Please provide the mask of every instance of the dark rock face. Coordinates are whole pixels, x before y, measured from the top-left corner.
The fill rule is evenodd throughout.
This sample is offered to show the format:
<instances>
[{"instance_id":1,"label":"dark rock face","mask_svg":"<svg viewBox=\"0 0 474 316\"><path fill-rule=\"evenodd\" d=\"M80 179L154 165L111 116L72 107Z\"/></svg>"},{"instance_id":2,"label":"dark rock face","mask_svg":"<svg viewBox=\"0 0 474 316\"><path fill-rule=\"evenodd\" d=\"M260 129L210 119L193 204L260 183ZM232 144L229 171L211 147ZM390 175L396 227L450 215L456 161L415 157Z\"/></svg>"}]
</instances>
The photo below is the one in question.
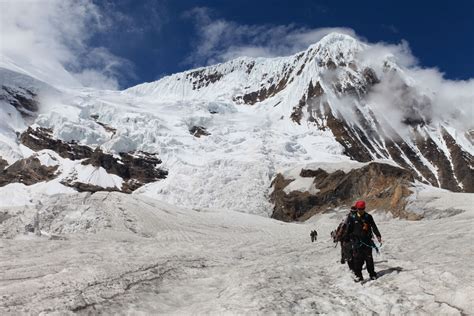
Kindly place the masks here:
<instances>
[{"instance_id":1,"label":"dark rock face","mask_svg":"<svg viewBox=\"0 0 474 316\"><path fill-rule=\"evenodd\" d=\"M91 115L91 117L97 124L101 126L108 132L112 134L112 136L115 135L116 131L116 129L104 123L99 121L99 116L97 115Z\"/></svg>"},{"instance_id":2,"label":"dark rock face","mask_svg":"<svg viewBox=\"0 0 474 316\"><path fill-rule=\"evenodd\" d=\"M193 85L193 90L196 90L201 88L206 87L210 84L214 83L220 80L223 76L224 75L216 71L212 72L206 72L206 70L205 69L201 69L187 74L187 79L190 80ZM249 69L251 70L253 66Z\"/></svg>"},{"instance_id":3,"label":"dark rock face","mask_svg":"<svg viewBox=\"0 0 474 316\"><path fill-rule=\"evenodd\" d=\"M302 123L300 123L303 116L303 107L304 107L306 103L304 97L304 95L301 100L300 98L299 104L293 108L293 112L291 113L290 118L296 123L300 125Z\"/></svg>"},{"instance_id":4,"label":"dark rock face","mask_svg":"<svg viewBox=\"0 0 474 316\"><path fill-rule=\"evenodd\" d=\"M274 211L271 218L286 221L300 221L308 219L313 215L334 207L348 207L357 199L364 198L368 204L368 210L375 209L383 209L389 211L398 216L412 219L417 217L405 212L406 198L411 192L408 188L414 180L410 172L401 168L381 163L373 162L359 169L354 169L347 173L340 170L330 173L321 169L313 170L301 170L300 177L314 177L314 183L319 192L312 194L305 192L293 191L287 194L283 190L292 180L286 179L279 173L272 183L273 189L271 200L274 204Z\"/></svg>"},{"instance_id":5,"label":"dark rock face","mask_svg":"<svg viewBox=\"0 0 474 316\"><path fill-rule=\"evenodd\" d=\"M15 88L2 85L0 92L0 100L6 101L16 108L21 114L25 118L30 118L35 117L38 110L38 106L37 95L33 92L27 89L16 87Z\"/></svg>"},{"instance_id":6,"label":"dark rock face","mask_svg":"<svg viewBox=\"0 0 474 316\"><path fill-rule=\"evenodd\" d=\"M210 134L204 127L200 126L194 126L189 129L190 134L194 136L195 137L199 138L202 136L209 136Z\"/></svg>"},{"instance_id":7,"label":"dark rock face","mask_svg":"<svg viewBox=\"0 0 474 316\"><path fill-rule=\"evenodd\" d=\"M472 156L461 149L460 147L449 133L445 130L443 130L443 137L450 152L454 169L454 173L457 179L462 185L462 191L467 192L474 192L474 168L471 167L474 166L474 160Z\"/></svg>"},{"instance_id":8,"label":"dark rock face","mask_svg":"<svg viewBox=\"0 0 474 316\"><path fill-rule=\"evenodd\" d=\"M125 153L120 153L120 159L116 158L112 155L103 152L100 148L96 148L90 157L82 162L83 165L92 165L96 167L102 167L109 173L117 175L124 179L125 182L121 191L129 193L137 189L147 183L154 182L166 178L167 173L168 172L157 168L157 164L161 164L162 161L153 155L145 152ZM65 184L83 191L100 191L98 187L83 183L74 182ZM110 188L106 188L109 191L115 190Z\"/></svg>"},{"instance_id":9,"label":"dark rock face","mask_svg":"<svg viewBox=\"0 0 474 316\"><path fill-rule=\"evenodd\" d=\"M3 171L6 166L8 166L8 162L5 160L0 156L0 171Z\"/></svg>"},{"instance_id":10,"label":"dark rock face","mask_svg":"<svg viewBox=\"0 0 474 316\"><path fill-rule=\"evenodd\" d=\"M300 125L301 124L301 120L303 116L303 109L304 107L311 99L314 104L316 98L319 102L319 98L324 94L324 91L319 81L313 87L313 83L311 80L310 83L308 87L307 94L303 95L298 104L298 105L293 108L293 112L290 116L293 121ZM310 117L312 117L312 114L308 108L308 112L310 112Z\"/></svg>"},{"instance_id":11,"label":"dark rock face","mask_svg":"<svg viewBox=\"0 0 474 316\"><path fill-rule=\"evenodd\" d=\"M25 132L21 134L20 139L21 143L31 149L36 151L44 149L52 150L58 153L61 157L73 160L82 159L90 157L93 151L90 147L73 143L74 142L69 143L53 138L51 129L43 128L40 127L35 129L29 127Z\"/></svg>"},{"instance_id":12,"label":"dark rock face","mask_svg":"<svg viewBox=\"0 0 474 316\"><path fill-rule=\"evenodd\" d=\"M263 87L262 89L248 93L242 96L238 96L234 98L234 102L235 101L243 100L244 103L250 105L263 101L275 95L281 91L286 87L288 83L289 75L287 75L278 81L278 82L271 85L267 88Z\"/></svg>"},{"instance_id":13,"label":"dark rock face","mask_svg":"<svg viewBox=\"0 0 474 316\"><path fill-rule=\"evenodd\" d=\"M131 193L122 189L122 191L115 187L109 187L105 188L100 186L93 185L80 182L75 182L61 181L62 184L73 188L79 192L91 192L93 193L101 191L112 192L117 191L115 192L120 192Z\"/></svg>"},{"instance_id":14,"label":"dark rock face","mask_svg":"<svg viewBox=\"0 0 474 316\"><path fill-rule=\"evenodd\" d=\"M32 157L27 158L19 160L14 163L7 168L0 172L0 187L15 182L22 183L26 185L31 185L43 181L47 181L51 180L57 176L56 172L58 168L57 166L48 167L41 164L38 158Z\"/></svg>"},{"instance_id":15,"label":"dark rock face","mask_svg":"<svg viewBox=\"0 0 474 316\"><path fill-rule=\"evenodd\" d=\"M77 182L73 179L64 180L62 184L75 188L79 191L87 191L91 192L104 191L121 191L126 193L130 193L147 183L154 182L166 178L168 172L157 167L162 162L156 155L144 152L140 152L120 153L118 158L111 154L105 153L99 148L93 149L89 147L72 142L69 143L53 138L51 129L40 128L32 129L30 126L20 137L21 143L35 151L46 149L53 150L62 157L73 160L85 159L81 163L84 165L91 165L95 167L102 167L109 173L114 174L122 178L124 182L121 190L114 188L105 188L89 184ZM22 182L26 184L32 184L37 182L51 179L52 175L56 169L51 171L50 168L39 165L39 161L35 158L34 168L29 168L21 167L24 160L31 159L29 158L18 162L6 169L7 170L15 166L16 177L9 176L5 176L3 185L13 182Z\"/></svg>"}]
</instances>

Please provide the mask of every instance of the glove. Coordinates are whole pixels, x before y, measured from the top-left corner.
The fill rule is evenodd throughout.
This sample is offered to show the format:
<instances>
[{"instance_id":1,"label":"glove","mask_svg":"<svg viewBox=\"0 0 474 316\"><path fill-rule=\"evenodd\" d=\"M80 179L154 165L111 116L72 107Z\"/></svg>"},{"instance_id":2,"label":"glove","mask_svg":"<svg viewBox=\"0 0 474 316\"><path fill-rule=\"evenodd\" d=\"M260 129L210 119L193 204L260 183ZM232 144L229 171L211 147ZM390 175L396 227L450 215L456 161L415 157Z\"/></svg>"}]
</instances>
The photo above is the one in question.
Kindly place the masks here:
<instances>
[{"instance_id":1,"label":"glove","mask_svg":"<svg viewBox=\"0 0 474 316\"><path fill-rule=\"evenodd\" d=\"M377 236L377 239L379 243L382 243L382 240L381 236Z\"/></svg>"}]
</instances>

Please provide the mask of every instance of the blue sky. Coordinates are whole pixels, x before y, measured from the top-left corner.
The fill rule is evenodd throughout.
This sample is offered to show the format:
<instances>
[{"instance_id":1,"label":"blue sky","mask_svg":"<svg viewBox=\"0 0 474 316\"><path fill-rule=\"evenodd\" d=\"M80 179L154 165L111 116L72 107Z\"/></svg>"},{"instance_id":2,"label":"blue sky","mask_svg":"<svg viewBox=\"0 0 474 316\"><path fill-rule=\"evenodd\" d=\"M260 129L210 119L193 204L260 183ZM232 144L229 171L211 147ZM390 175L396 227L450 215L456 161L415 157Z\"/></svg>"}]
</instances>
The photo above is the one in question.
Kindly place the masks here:
<instances>
[{"instance_id":1,"label":"blue sky","mask_svg":"<svg viewBox=\"0 0 474 316\"><path fill-rule=\"evenodd\" d=\"M468 79L474 77L474 1L312 1L308 0L292 1L260 1L252 0L230 1L149 1L132 0L102 1L96 0L95 4L100 7L102 13L114 20L114 26L105 32L99 32L92 38L92 44L104 46L113 54L129 60L133 65L134 75L129 74L122 78L122 84L127 86L146 81L152 81L164 75L227 59L218 54L225 54L227 46L236 44L240 47L274 45L274 39L255 39L267 30L276 34L298 34L321 28L340 27L352 29L359 36L370 42L386 42L396 44L406 39L420 66L427 67L437 67L449 79ZM206 28L217 28L219 20L230 37L234 36L236 42L232 43L229 39L220 41L224 35L206 52L199 53L213 35ZM291 53L291 49L273 51L270 55ZM255 34L241 35L252 28L260 30Z\"/></svg>"},{"instance_id":2,"label":"blue sky","mask_svg":"<svg viewBox=\"0 0 474 316\"><path fill-rule=\"evenodd\" d=\"M79 84L101 88L120 89L148 81L153 81L172 73L228 60L238 56L265 57L290 55L305 49L330 31L344 32L370 43L381 43L400 53L400 57L416 61L414 66L428 68L438 74L443 73L445 79L474 81L474 0L433 1L421 0L348 1L310 0L242 0L238 1L216 0L212 1L192 0L0 0L0 55L33 67L41 67L40 72L59 76L66 69Z\"/></svg>"}]
</instances>

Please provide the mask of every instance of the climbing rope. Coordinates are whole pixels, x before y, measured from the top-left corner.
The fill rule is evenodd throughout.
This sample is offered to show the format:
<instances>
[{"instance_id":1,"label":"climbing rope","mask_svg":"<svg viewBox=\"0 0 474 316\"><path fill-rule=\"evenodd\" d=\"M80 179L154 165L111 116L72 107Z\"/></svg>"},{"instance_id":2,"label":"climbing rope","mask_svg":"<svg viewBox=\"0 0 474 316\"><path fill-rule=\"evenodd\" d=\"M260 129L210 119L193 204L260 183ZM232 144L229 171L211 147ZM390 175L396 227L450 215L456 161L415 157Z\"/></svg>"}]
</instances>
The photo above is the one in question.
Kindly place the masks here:
<instances>
[{"instance_id":1,"label":"climbing rope","mask_svg":"<svg viewBox=\"0 0 474 316\"><path fill-rule=\"evenodd\" d=\"M373 245L369 245L365 243L362 241L360 241L360 244L375 249L378 255L380 253L379 248L383 247L382 246L382 244L381 242L378 248L374 243Z\"/></svg>"}]
</instances>

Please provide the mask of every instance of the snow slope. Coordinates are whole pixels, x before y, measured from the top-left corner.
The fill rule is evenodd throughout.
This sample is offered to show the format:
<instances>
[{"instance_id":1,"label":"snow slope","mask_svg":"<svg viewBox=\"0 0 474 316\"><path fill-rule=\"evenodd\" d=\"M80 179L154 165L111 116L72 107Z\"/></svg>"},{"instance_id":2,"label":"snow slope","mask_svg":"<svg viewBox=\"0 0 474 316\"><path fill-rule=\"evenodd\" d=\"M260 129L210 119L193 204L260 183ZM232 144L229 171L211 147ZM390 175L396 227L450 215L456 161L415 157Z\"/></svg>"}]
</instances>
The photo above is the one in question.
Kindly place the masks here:
<instances>
[{"instance_id":1,"label":"snow slope","mask_svg":"<svg viewBox=\"0 0 474 316\"><path fill-rule=\"evenodd\" d=\"M412 222L388 218L385 214L374 214L384 240L380 255L374 255L380 279L362 285L354 283L345 265L339 264L339 248L335 249L329 234L344 216L346 211L333 210L315 217L303 224L285 223L262 217L230 211L180 208L144 197L114 193L79 194L53 197L41 207L15 208L1 208L0 212L19 215L0 224L1 233L14 239L1 239L0 267L0 311L4 314L30 313L37 314L69 313L170 314L174 315L191 314L333 314L343 315L362 314L471 315L474 310L471 295L474 290L472 231L474 195L429 190L420 188L418 203L425 202L425 212L435 212L451 205L459 208L457 213L443 213L448 217ZM37 211L43 236L24 235L23 226L33 221ZM317 243L310 243L309 231L318 229L319 237Z\"/></svg>"}]
</instances>

